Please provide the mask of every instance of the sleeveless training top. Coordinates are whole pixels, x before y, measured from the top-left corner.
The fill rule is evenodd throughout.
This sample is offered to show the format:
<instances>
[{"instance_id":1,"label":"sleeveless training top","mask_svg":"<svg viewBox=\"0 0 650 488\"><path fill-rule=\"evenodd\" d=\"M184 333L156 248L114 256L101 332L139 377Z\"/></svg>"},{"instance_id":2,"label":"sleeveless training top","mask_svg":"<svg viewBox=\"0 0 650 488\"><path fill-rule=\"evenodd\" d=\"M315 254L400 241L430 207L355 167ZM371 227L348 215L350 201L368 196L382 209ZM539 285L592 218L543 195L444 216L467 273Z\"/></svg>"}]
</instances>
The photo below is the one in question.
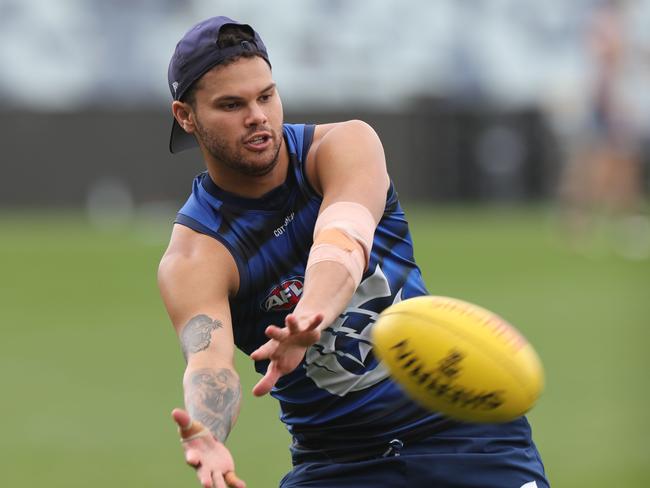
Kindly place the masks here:
<instances>
[{"instance_id":1,"label":"sleeveless training top","mask_svg":"<svg viewBox=\"0 0 650 488\"><path fill-rule=\"evenodd\" d=\"M293 372L281 378L271 393L281 403L282 419L294 437L294 444L319 449L332 444L365 445L382 442L410 431L445 423L439 415L427 413L408 400L392 381L374 356L370 341L370 331L378 314L389 305L411 297L427 294L420 271L414 261L412 243L407 222L391 183L387 196L384 214L376 230L368 268L348 306L335 322L322 332L320 341L309 348L303 361ZM290 161L285 182L258 199L243 198L218 188L205 171L194 179L192 194L178 214L176 222L215 238L229 250L236 262L240 278L240 290L230 301L235 343L247 355L267 341L264 331L269 324L282 326L286 315L292 311L301 296L307 259L312 242L312 234L322 199L306 180L305 161L313 136L314 126L284 124L283 130ZM256 370L263 374L269 362L256 362Z\"/></svg>"}]
</instances>

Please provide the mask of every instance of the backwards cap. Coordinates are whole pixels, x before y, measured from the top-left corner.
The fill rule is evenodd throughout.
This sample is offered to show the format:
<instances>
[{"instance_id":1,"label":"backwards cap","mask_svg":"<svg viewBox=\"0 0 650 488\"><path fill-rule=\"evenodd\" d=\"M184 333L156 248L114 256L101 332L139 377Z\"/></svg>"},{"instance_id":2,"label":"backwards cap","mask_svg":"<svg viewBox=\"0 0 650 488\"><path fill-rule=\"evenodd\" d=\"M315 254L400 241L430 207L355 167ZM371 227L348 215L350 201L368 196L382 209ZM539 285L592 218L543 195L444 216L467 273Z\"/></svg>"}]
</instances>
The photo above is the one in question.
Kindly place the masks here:
<instances>
[{"instance_id":1,"label":"backwards cap","mask_svg":"<svg viewBox=\"0 0 650 488\"><path fill-rule=\"evenodd\" d=\"M205 20L197 24L188 31L178 43L170 61L168 72L168 81L170 91L174 100L180 100L191 85L212 68L230 58L249 52L257 53L270 65L266 48L260 37L249 24L242 24L227 17L220 16ZM237 25L248 31L253 37L252 41L242 41L238 44L221 48L217 43L221 29L227 25ZM193 135L186 133L180 126L174 118L169 145L170 152L176 153L196 146L196 140Z\"/></svg>"}]
</instances>

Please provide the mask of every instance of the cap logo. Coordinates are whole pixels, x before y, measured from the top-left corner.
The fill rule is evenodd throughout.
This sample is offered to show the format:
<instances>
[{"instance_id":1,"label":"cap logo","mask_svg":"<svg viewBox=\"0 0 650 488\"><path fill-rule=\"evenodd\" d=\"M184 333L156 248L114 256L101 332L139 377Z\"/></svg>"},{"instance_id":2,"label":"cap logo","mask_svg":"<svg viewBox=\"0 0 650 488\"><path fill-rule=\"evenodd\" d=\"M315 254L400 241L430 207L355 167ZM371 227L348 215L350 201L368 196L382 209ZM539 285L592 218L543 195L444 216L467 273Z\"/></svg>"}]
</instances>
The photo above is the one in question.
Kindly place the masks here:
<instances>
[{"instance_id":1,"label":"cap logo","mask_svg":"<svg viewBox=\"0 0 650 488\"><path fill-rule=\"evenodd\" d=\"M175 80L172 84L172 87L174 91L174 93L176 93L179 85L180 84L176 81Z\"/></svg>"}]
</instances>

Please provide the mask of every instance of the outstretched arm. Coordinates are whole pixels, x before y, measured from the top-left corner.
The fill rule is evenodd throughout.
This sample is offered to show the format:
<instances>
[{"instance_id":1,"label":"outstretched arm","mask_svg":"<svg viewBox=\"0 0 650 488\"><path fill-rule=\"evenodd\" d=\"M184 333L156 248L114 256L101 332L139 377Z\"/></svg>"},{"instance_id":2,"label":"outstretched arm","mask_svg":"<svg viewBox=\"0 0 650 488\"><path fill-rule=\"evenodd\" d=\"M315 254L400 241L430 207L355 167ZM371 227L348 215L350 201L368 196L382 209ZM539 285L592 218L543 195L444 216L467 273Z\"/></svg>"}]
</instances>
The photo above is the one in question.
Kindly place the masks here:
<instances>
[{"instance_id":1,"label":"outstretched arm","mask_svg":"<svg viewBox=\"0 0 650 488\"><path fill-rule=\"evenodd\" d=\"M229 254L214 240L177 225L174 229L171 242L159 268L159 284L162 296L179 338L187 365L183 379L186 410L175 409L172 415L179 428L185 451L186 462L197 469L197 474L202 486L224 488L228 486L241 488L246 485L234 475L234 461L224 444L238 416L240 399L240 387L239 378L234 368L234 343L227 296L236 283L236 268Z\"/></svg>"},{"instance_id":2,"label":"outstretched arm","mask_svg":"<svg viewBox=\"0 0 650 488\"><path fill-rule=\"evenodd\" d=\"M291 371L300 363L308 347L318 341L321 331L332 323L346 307L360 282L362 274L368 263L374 230L384 211L389 180L382 145L374 130L363 122L351 121L317 128L315 139L306 164L309 178L315 188L322 193L323 199L308 263L302 297L293 313L286 317L285 327L268 326L266 333L270 340L251 355L254 360L271 359L266 374L252 390L255 395L267 394L281 376Z\"/></svg>"}]
</instances>

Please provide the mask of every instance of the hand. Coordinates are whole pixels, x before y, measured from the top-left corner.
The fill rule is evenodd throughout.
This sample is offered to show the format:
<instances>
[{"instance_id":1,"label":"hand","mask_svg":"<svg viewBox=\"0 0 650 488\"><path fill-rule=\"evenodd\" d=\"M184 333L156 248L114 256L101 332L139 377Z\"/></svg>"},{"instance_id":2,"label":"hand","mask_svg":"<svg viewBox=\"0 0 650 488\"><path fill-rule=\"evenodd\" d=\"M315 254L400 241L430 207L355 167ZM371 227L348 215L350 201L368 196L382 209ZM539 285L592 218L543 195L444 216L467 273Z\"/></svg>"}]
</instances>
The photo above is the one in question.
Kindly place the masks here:
<instances>
[{"instance_id":1,"label":"hand","mask_svg":"<svg viewBox=\"0 0 650 488\"><path fill-rule=\"evenodd\" d=\"M178 425L185 453L186 463L195 468L202 487L207 488L246 488L245 483L236 476L234 469L234 461L228 449L212 435L210 431L198 421L192 420L186 411L179 409L174 409L171 416Z\"/></svg>"},{"instance_id":2,"label":"hand","mask_svg":"<svg viewBox=\"0 0 650 488\"><path fill-rule=\"evenodd\" d=\"M319 313L314 315L299 317L295 314L288 315L285 320L286 327L282 328L272 325L267 327L265 333L270 340L253 352L250 357L256 361L269 359L270 363L264 376L255 386L252 391L254 395L261 396L269 392L280 377L292 371L299 365L303 358L307 348L318 341L321 333L319 327L323 320L323 314Z\"/></svg>"}]
</instances>

